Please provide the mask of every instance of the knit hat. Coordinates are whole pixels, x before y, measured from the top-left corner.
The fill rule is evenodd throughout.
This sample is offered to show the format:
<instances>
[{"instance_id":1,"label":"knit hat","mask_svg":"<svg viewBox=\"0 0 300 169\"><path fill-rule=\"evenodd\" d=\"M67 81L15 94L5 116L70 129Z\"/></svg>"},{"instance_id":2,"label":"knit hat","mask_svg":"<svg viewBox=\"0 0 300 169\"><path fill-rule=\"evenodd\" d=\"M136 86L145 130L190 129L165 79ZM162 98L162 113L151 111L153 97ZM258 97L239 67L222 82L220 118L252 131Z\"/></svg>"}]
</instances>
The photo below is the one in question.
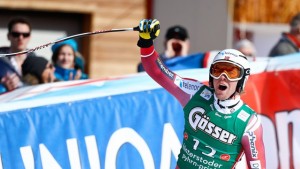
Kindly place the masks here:
<instances>
[{"instance_id":1,"label":"knit hat","mask_svg":"<svg viewBox=\"0 0 300 169\"><path fill-rule=\"evenodd\" d=\"M188 32L187 31L184 27L177 25L170 27L167 31L165 39L166 38L167 40L172 39L176 39L183 40L183 41L189 38Z\"/></svg>"},{"instance_id":2,"label":"knit hat","mask_svg":"<svg viewBox=\"0 0 300 169\"><path fill-rule=\"evenodd\" d=\"M68 39L70 40L66 40L55 44L51 47L52 51L53 52L57 50L60 46L64 45L68 45L72 47L75 52L78 51L78 47L77 42L73 39Z\"/></svg>"},{"instance_id":3,"label":"knit hat","mask_svg":"<svg viewBox=\"0 0 300 169\"><path fill-rule=\"evenodd\" d=\"M42 83L42 74L46 68L48 63L48 60L43 57L34 56L30 56L25 59L22 65L22 70L23 76L30 74L36 76L39 80L40 83Z\"/></svg>"}]
</instances>

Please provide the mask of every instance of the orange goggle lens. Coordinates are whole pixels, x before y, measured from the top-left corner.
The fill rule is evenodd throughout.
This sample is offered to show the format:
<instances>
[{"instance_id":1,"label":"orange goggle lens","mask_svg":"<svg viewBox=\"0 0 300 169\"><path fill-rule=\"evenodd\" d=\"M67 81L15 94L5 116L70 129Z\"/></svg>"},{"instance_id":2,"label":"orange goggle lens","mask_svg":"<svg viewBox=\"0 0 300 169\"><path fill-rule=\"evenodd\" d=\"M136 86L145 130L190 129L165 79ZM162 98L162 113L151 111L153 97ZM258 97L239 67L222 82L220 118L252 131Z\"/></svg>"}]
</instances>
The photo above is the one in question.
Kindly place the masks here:
<instances>
[{"instance_id":1,"label":"orange goggle lens","mask_svg":"<svg viewBox=\"0 0 300 169\"><path fill-rule=\"evenodd\" d=\"M244 70L240 67L234 64L226 62L218 62L214 64L213 63L211 70L210 69L210 74L213 78L218 79L223 74L225 74L229 80L233 80L233 81L241 79L243 73L242 70Z\"/></svg>"}]
</instances>

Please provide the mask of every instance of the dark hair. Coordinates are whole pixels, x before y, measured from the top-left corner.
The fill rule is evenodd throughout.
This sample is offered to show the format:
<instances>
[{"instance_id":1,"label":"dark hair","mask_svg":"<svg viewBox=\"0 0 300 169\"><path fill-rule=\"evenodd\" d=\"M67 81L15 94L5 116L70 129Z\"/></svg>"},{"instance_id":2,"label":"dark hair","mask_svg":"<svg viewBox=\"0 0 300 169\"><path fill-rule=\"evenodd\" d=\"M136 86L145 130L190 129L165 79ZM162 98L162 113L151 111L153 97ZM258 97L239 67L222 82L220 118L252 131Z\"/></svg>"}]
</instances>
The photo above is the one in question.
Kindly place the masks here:
<instances>
[{"instance_id":1,"label":"dark hair","mask_svg":"<svg viewBox=\"0 0 300 169\"><path fill-rule=\"evenodd\" d=\"M166 36L165 35L166 40L175 39L183 40L183 41L189 38L188 32L186 28L182 26L178 25L174 25L176 26L169 27L167 31Z\"/></svg>"},{"instance_id":2,"label":"dark hair","mask_svg":"<svg viewBox=\"0 0 300 169\"><path fill-rule=\"evenodd\" d=\"M300 13L299 13L293 17L290 22L290 26L292 27L296 27L296 26L300 25Z\"/></svg>"},{"instance_id":3,"label":"dark hair","mask_svg":"<svg viewBox=\"0 0 300 169\"><path fill-rule=\"evenodd\" d=\"M74 48L68 44L64 44L56 48L53 52L51 59L53 64L56 65L56 63L58 59L59 51L60 51L62 47L66 46L70 46L72 49L74 57L74 64L75 62L76 54Z\"/></svg>"},{"instance_id":4,"label":"dark hair","mask_svg":"<svg viewBox=\"0 0 300 169\"><path fill-rule=\"evenodd\" d=\"M14 25L20 23L28 25L30 31L30 33L32 29L31 24L29 21L30 20L24 17L15 17L11 19L8 24L8 32L11 33L11 31Z\"/></svg>"},{"instance_id":5,"label":"dark hair","mask_svg":"<svg viewBox=\"0 0 300 169\"><path fill-rule=\"evenodd\" d=\"M27 76L25 75L30 74L36 77L39 81L39 83L43 83L42 76L43 73L46 68L47 68L48 60L43 57L39 56L27 56L22 65L22 70L23 76Z\"/></svg>"}]
</instances>

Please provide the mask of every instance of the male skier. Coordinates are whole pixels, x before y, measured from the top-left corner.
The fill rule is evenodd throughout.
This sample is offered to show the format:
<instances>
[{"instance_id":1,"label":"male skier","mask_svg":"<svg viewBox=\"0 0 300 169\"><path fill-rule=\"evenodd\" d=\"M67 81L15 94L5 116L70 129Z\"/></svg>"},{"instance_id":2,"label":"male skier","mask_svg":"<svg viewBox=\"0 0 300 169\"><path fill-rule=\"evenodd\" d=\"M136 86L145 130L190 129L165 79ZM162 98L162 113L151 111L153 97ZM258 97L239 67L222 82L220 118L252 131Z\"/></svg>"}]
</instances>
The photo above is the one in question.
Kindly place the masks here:
<instances>
[{"instance_id":1,"label":"male skier","mask_svg":"<svg viewBox=\"0 0 300 169\"><path fill-rule=\"evenodd\" d=\"M266 164L261 122L256 113L241 100L240 95L243 93L245 85L250 74L250 66L245 56L239 51L232 49L226 49L218 53L215 57L210 67L209 78L209 87L195 80L183 78L170 70L164 65L154 48L153 41L160 33L160 24L158 20L150 20L144 19L140 21L139 28L140 29L138 45L141 49L141 60L146 72L158 83L174 96L176 97L183 107L185 121L183 142L177 163L177 169L225 169L234 168L236 164L245 153L248 168L253 169L266 169ZM198 87L186 88L184 84L194 85Z\"/></svg>"}]
</instances>

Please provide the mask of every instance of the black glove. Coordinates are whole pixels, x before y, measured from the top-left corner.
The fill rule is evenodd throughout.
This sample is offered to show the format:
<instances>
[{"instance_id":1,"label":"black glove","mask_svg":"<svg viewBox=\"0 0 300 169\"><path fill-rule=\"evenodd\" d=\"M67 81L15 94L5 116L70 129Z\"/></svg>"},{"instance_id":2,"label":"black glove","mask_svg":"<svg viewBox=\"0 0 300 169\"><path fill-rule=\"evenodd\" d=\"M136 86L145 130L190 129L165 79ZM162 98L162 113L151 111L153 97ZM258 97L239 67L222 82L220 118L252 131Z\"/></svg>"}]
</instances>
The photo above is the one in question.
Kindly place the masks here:
<instances>
[{"instance_id":1,"label":"black glove","mask_svg":"<svg viewBox=\"0 0 300 169\"><path fill-rule=\"evenodd\" d=\"M160 23L157 19L151 20L144 19L140 21L139 28L139 40L137 44L137 46L141 47L142 48L147 48L153 45L153 40L159 35L160 31Z\"/></svg>"}]
</instances>

